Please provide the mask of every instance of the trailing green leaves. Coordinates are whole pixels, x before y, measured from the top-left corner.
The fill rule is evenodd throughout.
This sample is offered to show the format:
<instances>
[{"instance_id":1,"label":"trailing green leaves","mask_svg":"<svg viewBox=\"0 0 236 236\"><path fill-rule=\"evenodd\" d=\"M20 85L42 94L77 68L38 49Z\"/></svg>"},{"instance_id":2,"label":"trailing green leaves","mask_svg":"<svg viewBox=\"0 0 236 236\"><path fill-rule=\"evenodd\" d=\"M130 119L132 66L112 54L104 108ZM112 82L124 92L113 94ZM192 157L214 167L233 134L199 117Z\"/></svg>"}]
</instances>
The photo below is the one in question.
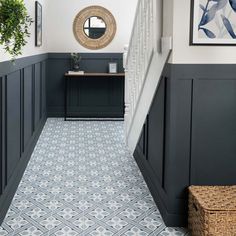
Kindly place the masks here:
<instances>
[{"instance_id":1,"label":"trailing green leaves","mask_svg":"<svg viewBox=\"0 0 236 236\"><path fill-rule=\"evenodd\" d=\"M12 60L14 60L16 56L22 54L22 48L27 44L26 38L30 36L29 28L32 22L32 18L28 14L23 0L0 0L0 44L4 46L5 51L9 53L12 57Z\"/></svg>"}]
</instances>

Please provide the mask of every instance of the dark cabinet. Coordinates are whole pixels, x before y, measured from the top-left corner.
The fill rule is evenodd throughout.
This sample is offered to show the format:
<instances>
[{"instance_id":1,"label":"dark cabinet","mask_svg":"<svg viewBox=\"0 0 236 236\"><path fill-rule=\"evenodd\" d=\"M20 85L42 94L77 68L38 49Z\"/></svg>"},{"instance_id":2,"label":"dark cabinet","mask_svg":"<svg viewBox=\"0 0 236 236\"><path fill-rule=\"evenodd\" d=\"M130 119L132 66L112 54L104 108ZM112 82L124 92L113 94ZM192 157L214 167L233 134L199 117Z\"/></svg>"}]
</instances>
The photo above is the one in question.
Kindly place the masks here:
<instances>
[{"instance_id":1,"label":"dark cabinet","mask_svg":"<svg viewBox=\"0 0 236 236\"><path fill-rule=\"evenodd\" d=\"M124 74L122 73L113 74L103 73L86 73L82 75L73 75L65 74L65 81L66 84L65 89L65 97L67 101L65 103L66 117L70 118L73 117L103 118L101 117L110 118L124 118Z\"/></svg>"}]
</instances>

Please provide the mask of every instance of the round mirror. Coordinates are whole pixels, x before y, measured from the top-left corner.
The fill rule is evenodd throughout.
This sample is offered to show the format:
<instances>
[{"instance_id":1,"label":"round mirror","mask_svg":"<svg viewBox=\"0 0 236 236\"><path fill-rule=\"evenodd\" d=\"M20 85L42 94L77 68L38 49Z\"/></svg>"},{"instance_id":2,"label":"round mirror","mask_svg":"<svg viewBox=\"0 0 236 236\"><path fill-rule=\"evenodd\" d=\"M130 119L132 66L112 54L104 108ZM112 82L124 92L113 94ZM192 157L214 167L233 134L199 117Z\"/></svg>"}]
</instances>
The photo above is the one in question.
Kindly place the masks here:
<instances>
[{"instance_id":1,"label":"round mirror","mask_svg":"<svg viewBox=\"0 0 236 236\"><path fill-rule=\"evenodd\" d=\"M100 49L105 47L112 41L115 36L116 32L116 22L114 17L111 12L104 8L100 6L89 6L80 11L76 16L74 20L73 27L74 36L79 43L83 46L89 49L94 49L92 50Z\"/></svg>"},{"instance_id":2,"label":"round mirror","mask_svg":"<svg viewBox=\"0 0 236 236\"><path fill-rule=\"evenodd\" d=\"M96 16L92 16L87 19L84 24L84 31L87 36L92 39L98 39L102 37L105 33L106 29L106 25L104 21L101 17Z\"/></svg>"}]
</instances>

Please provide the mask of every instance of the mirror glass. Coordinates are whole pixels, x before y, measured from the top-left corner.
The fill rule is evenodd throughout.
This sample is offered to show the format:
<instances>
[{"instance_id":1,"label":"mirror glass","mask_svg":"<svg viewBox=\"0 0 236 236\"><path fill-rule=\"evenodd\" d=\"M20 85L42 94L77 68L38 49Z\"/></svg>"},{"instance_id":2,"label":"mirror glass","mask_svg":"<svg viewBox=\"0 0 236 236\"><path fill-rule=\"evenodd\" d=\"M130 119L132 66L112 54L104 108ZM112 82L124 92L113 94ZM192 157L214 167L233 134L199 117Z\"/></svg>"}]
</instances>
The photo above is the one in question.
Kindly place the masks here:
<instances>
[{"instance_id":1,"label":"mirror glass","mask_svg":"<svg viewBox=\"0 0 236 236\"><path fill-rule=\"evenodd\" d=\"M84 24L84 31L87 36L92 39L98 39L102 37L105 33L106 29L106 25L103 19L99 17L95 16L92 16L87 19Z\"/></svg>"}]
</instances>

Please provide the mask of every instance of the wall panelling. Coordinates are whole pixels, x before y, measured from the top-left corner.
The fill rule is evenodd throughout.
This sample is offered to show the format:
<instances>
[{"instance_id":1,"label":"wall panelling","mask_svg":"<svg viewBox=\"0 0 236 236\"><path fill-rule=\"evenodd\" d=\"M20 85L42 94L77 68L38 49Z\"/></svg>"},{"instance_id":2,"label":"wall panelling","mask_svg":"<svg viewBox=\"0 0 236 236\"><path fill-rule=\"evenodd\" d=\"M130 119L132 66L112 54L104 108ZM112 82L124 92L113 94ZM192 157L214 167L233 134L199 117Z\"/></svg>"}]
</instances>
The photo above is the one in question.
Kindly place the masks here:
<instances>
[{"instance_id":1,"label":"wall panelling","mask_svg":"<svg viewBox=\"0 0 236 236\"><path fill-rule=\"evenodd\" d=\"M70 79L68 89L70 96L68 99L68 112L70 116L85 117L123 117L124 113L124 82L123 78L111 77L112 78L95 77L85 78L76 78ZM47 81L47 111L49 117L62 117L64 114L64 86L65 82L64 75L67 71L72 69L71 64L70 54L64 53L49 53ZM108 72L108 62L117 62L118 66L118 72L123 72L122 53L81 53L82 59L80 63L80 70L87 72L97 72L104 73Z\"/></svg>"},{"instance_id":2,"label":"wall panelling","mask_svg":"<svg viewBox=\"0 0 236 236\"><path fill-rule=\"evenodd\" d=\"M47 55L44 54L25 58L17 59L14 64L7 62L0 63L0 103L1 101L0 118L1 123L0 134L0 150L1 152L0 165L0 222L2 221L17 187L38 138L46 119L46 102L45 97L46 91L46 65Z\"/></svg>"},{"instance_id":3,"label":"wall panelling","mask_svg":"<svg viewBox=\"0 0 236 236\"><path fill-rule=\"evenodd\" d=\"M236 148L235 144L236 136L236 65L179 65L167 64L148 115L138 144L134 153L134 156L141 170L164 219L167 226L186 226L187 222L187 187L190 185L236 185Z\"/></svg>"}]
</instances>

